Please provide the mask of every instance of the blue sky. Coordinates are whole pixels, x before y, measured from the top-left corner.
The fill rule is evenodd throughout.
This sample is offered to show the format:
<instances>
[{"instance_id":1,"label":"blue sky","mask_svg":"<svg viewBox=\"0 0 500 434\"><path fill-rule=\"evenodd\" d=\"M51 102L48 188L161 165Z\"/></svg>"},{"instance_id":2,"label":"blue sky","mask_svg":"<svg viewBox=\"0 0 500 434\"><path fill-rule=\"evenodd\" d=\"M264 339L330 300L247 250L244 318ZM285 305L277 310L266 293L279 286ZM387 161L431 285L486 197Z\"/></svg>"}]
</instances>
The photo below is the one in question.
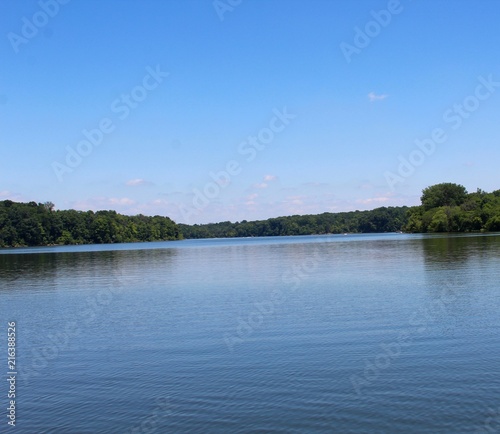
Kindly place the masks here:
<instances>
[{"instance_id":1,"label":"blue sky","mask_svg":"<svg viewBox=\"0 0 500 434\"><path fill-rule=\"evenodd\" d=\"M371 209L380 206L416 205L424 187L441 182L458 182L470 189L498 190L500 86L499 29L500 3L493 1L442 1L218 0L105 0L53 0L27 1L5 0L0 5L0 199L56 203L57 209L113 209L126 214L168 215L178 222L197 223L250 220L285 215ZM92 142L83 133L102 128ZM415 140L434 140L425 147L419 148Z\"/></svg>"}]
</instances>

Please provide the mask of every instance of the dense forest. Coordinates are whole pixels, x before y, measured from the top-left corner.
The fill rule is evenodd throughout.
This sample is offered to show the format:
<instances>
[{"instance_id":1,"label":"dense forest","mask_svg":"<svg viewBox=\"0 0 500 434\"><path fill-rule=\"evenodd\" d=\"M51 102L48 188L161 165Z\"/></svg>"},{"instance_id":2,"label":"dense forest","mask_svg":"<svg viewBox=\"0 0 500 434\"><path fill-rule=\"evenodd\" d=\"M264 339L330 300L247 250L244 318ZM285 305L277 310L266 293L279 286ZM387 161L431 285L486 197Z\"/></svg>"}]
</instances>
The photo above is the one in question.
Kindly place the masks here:
<instances>
[{"instance_id":1,"label":"dense forest","mask_svg":"<svg viewBox=\"0 0 500 434\"><path fill-rule=\"evenodd\" d=\"M460 232L483 231L500 231L500 190L488 193L478 189L475 193L470 193L461 185L450 183L442 183L424 189L421 198L421 206L411 207L408 212L408 221L403 231L417 233L424 232Z\"/></svg>"},{"instance_id":2,"label":"dense forest","mask_svg":"<svg viewBox=\"0 0 500 434\"><path fill-rule=\"evenodd\" d=\"M461 184L441 183L424 189L421 198L421 205L413 207L383 207L368 211L359 211L310 215L297 215L257 221L226 222L196 225L177 224L167 217L157 216L151 217L142 215L126 216L113 211L96 211L55 210L52 202L40 203L19 203L8 200L0 201L0 247L35 246L63 244L94 244L175 240L186 238L213 238L352 233L374 233L403 231L408 232L451 232L500 231L500 189L488 194L481 190L469 194Z\"/></svg>"},{"instance_id":3,"label":"dense forest","mask_svg":"<svg viewBox=\"0 0 500 434\"><path fill-rule=\"evenodd\" d=\"M281 217L258 221L227 222L199 225L190 225L178 224L184 238L210 238L272 236L321 234L356 233L399 232L407 222L407 207L383 207L368 211L359 211L335 213L325 213L317 215L297 215L286 217Z\"/></svg>"},{"instance_id":4,"label":"dense forest","mask_svg":"<svg viewBox=\"0 0 500 434\"><path fill-rule=\"evenodd\" d=\"M500 231L500 189L490 193L479 190L471 194L461 185L450 183L442 183L423 189L420 206L410 207L383 207L368 211L360 211L272 218L267 220L235 223L227 222L199 225L178 225L184 238L196 238L266 236L353 233L376 233L401 231L414 233L445 232Z\"/></svg>"},{"instance_id":5,"label":"dense forest","mask_svg":"<svg viewBox=\"0 0 500 434\"><path fill-rule=\"evenodd\" d=\"M132 216L127 216L119 214L114 211L96 211L54 210L54 206L51 202L41 203L18 203L8 200L0 201L0 247L33 246L60 244L93 244L169 240L174 240L183 238L177 225L167 217L156 216L150 217L142 215Z\"/></svg>"}]
</instances>

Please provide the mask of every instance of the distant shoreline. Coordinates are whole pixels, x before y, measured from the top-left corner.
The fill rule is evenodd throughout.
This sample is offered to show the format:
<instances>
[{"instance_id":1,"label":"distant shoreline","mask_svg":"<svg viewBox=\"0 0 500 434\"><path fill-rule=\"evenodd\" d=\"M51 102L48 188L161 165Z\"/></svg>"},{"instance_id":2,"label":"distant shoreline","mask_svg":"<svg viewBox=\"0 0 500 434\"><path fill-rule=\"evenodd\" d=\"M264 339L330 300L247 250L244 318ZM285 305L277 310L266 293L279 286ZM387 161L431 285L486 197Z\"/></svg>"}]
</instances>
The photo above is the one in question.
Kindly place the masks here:
<instances>
[{"instance_id":1,"label":"distant shoreline","mask_svg":"<svg viewBox=\"0 0 500 434\"><path fill-rule=\"evenodd\" d=\"M421 206L380 207L373 210L286 216L253 221L225 222L192 225L177 223L165 216L123 215L113 211L95 211L55 210L52 202L38 203L34 202L20 203L8 200L0 201L0 248L44 247L66 245L119 244L126 243L221 238L282 236L305 235L391 233L395 232L414 233L454 233L495 232L500 231L500 190L488 193L479 189L473 193L468 193L463 186L450 183L442 183L423 189Z\"/></svg>"}]
</instances>

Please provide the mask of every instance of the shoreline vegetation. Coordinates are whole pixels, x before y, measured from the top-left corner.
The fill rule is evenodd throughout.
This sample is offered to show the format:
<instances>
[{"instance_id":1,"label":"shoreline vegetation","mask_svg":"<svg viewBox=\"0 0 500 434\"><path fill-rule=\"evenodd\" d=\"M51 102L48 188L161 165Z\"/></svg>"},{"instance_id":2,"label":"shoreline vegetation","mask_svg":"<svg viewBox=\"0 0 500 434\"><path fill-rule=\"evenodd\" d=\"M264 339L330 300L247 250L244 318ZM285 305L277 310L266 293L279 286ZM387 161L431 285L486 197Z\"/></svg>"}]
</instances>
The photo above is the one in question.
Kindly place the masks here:
<instances>
[{"instance_id":1,"label":"shoreline vegetation","mask_svg":"<svg viewBox=\"0 0 500 434\"><path fill-rule=\"evenodd\" d=\"M500 189L490 193L479 190L469 194L463 186L451 183L442 183L425 188L422 193L420 206L382 207L367 211L357 211L311 215L298 215L255 221L227 222L189 225L176 223L168 217L136 215L128 216L112 211L95 211L55 210L52 202L39 203L33 202L21 203L8 200L0 201L0 247L21 247L163 241L190 239L329 234L403 232L413 233L444 232L500 232Z\"/></svg>"}]
</instances>

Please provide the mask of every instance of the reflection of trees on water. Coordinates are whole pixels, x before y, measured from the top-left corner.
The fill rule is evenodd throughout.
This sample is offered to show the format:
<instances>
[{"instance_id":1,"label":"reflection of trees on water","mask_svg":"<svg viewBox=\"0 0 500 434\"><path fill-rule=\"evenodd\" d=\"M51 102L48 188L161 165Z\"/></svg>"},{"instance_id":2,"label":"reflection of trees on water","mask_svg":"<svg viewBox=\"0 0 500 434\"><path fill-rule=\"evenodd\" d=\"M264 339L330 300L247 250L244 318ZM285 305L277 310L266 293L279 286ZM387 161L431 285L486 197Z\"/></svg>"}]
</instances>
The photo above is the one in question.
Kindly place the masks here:
<instances>
[{"instance_id":1,"label":"reflection of trees on water","mask_svg":"<svg viewBox=\"0 0 500 434\"><path fill-rule=\"evenodd\" d=\"M148 274L143 272L148 268L152 267L168 270L176 253L176 249L156 249L144 250L127 250L80 252L39 253L27 254L8 254L0 255L0 291L31 289L47 289L70 284L92 286L102 283L108 284L113 278L122 281L126 278L129 282L135 278L143 283Z\"/></svg>"},{"instance_id":2,"label":"reflection of trees on water","mask_svg":"<svg viewBox=\"0 0 500 434\"><path fill-rule=\"evenodd\" d=\"M468 236L460 235L437 236L424 239L423 244L426 262L429 268L439 268L439 264L447 264L447 266L456 266L460 267L465 262L475 259L484 259L493 256L499 257L500 253L498 249L500 237L500 235L481 235L469 235Z\"/></svg>"},{"instance_id":3,"label":"reflection of trees on water","mask_svg":"<svg viewBox=\"0 0 500 434\"><path fill-rule=\"evenodd\" d=\"M422 239L423 246L426 280L431 302L438 306L441 300L446 308L442 313L452 317L456 326L475 328L490 323L489 316L495 314L496 305L489 303L490 297L483 294L492 291L498 286L498 266L500 258L500 235L477 235L439 236Z\"/></svg>"},{"instance_id":4,"label":"reflection of trees on water","mask_svg":"<svg viewBox=\"0 0 500 434\"><path fill-rule=\"evenodd\" d=\"M0 280L1 284L0 288L3 290L8 289L8 285L18 280L31 280L35 275L39 279L47 279L54 275L57 260L55 255L34 254L30 255L14 254L5 254L0 256Z\"/></svg>"}]
</instances>

